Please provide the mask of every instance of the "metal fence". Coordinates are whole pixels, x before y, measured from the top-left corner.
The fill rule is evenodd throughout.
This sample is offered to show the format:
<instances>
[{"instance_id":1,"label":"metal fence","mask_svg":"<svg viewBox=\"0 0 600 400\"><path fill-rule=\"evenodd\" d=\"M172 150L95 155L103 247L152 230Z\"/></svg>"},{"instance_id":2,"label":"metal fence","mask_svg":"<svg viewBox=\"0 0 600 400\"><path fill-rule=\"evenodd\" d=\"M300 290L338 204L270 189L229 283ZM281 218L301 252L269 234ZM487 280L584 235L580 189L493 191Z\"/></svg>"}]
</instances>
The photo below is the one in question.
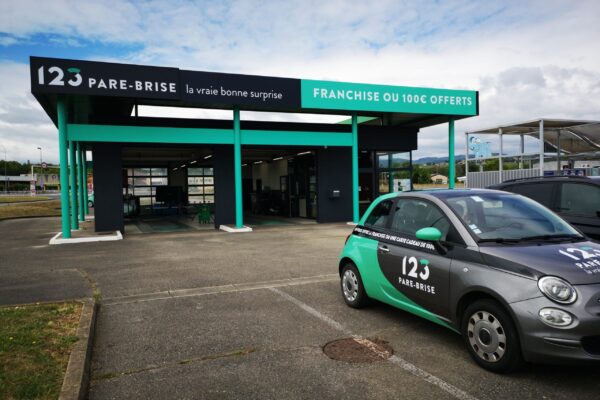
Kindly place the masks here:
<instances>
[{"instance_id":1,"label":"metal fence","mask_svg":"<svg viewBox=\"0 0 600 400\"><path fill-rule=\"evenodd\" d=\"M500 179L500 171L470 172L469 172L467 178L466 187L473 188L484 188L488 186L500 183L507 180L539 176L539 169L518 169L514 170L506 170L502 171L502 179Z\"/></svg>"}]
</instances>

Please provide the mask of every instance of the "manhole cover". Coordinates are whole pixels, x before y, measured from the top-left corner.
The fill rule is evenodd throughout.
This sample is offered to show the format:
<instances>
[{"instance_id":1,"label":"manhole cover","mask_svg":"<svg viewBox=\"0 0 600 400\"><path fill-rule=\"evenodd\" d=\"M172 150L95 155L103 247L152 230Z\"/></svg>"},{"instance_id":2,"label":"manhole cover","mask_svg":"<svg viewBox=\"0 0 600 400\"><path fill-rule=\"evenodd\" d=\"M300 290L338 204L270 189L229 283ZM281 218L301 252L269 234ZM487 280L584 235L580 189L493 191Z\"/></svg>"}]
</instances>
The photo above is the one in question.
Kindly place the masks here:
<instances>
[{"instance_id":1,"label":"manhole cover","mask_svg":"<svg viewBox=\"0 0 600 400\"><path fill-rule=\"evenodd\" d=\"M332 359L346 362L357 363L371 363L388 359L393 355L393 350L387 341L376 339L346 338L333 341L326 344L323 349L325 354Z\"/></svg>"}]
</instances>

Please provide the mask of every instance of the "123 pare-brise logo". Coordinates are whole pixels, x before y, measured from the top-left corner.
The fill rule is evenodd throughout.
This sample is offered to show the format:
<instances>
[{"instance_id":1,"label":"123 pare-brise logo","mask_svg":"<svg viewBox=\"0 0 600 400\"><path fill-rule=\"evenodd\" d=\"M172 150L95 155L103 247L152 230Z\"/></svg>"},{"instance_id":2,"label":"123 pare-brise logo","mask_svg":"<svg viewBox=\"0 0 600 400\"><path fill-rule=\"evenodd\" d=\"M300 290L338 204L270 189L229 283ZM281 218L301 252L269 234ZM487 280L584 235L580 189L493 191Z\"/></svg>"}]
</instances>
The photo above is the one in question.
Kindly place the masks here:
<instances>
[{"instance_id":1,"label":"123 pare-brise logo","mask_svg":"<svg viewBox=\"0 0 600 400\"><path fill-rule=\"evenodd\" d=\"M46 72L44 65L38 68L38 83L41 85L46 85L46 77L49 79L47 85L56 86L65 86L65 73L62 68L55 66L49 67ZM77 87L81 85L82 81L82 77L80 73L80 69L75 67L71 67L67 69L67 79L66 83L73 87Z\"/></svg>"}]
</instances>

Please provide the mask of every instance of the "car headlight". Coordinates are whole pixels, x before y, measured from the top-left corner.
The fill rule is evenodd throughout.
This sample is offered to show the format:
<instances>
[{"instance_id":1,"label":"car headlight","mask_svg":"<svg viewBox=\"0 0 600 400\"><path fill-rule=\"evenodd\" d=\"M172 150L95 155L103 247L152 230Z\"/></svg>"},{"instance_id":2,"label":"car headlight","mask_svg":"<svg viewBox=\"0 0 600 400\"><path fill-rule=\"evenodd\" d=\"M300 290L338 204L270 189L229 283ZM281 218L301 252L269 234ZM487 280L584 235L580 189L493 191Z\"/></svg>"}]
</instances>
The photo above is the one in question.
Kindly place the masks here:
<instances>
[{"instance_id":1,"label":"car headlight","mask_svg":"<svg viewBox=\"0 0 600 400\"><path fill-rule=\"evenodd\" d=\"M573 317L567 312L559 309L551 308L544 308L539 311L539 316L542 321L548 325L554 327L566 327L570 325L573 321Z\"/></svg>"},{"instance_id":2,"label":"car headlight","mask_svg":"<svg viewBox=\"0 0 600 400\"><path fill-rule=\"evenodd\" d=\"M538 279L538 286L541 292L551 300L563 304L571 304L575 302L577 298L577 293L572 285L560 278L551 276L546 276Z\"/></svg>"}]
</instances>

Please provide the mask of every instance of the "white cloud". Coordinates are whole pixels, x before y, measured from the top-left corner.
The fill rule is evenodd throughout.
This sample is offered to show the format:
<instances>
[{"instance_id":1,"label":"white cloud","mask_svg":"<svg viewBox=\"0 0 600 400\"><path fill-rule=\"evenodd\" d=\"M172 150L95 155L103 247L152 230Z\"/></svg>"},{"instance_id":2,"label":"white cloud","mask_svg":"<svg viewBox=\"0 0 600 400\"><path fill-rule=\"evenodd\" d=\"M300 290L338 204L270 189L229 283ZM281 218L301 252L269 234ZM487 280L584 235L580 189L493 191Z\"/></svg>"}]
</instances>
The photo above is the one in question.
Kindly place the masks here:
<instances>
[{"instance_id":1,"label":"white cloud","mask_svg":"<svg viewBox=\"0 0 600 400\"><path fill-rule=\"evenodd\" d=\"M92 58L170 66L192 69L416 86L475 89L480 91L480 117L457 121L457 152L463 153L462 131L541 117L600 119L600 53L595 51L600 37L600 26L597 22L600 4L594 1L549 1L481 3L464 0L452 2L364 1L298 1L279 2L229 1L204 3L181 1L110 2L58 1L48 2L3 2L0 6L0 29L6 34L0 40L29 40L40 32L66 44L88 46L83 48ZM21 158L34 158L35 147L9 132L26 127L22 134L53 142L53 128L41 108L29 94L27 66L4 62L1 66L0 88L0 139L8 142ZM447 127L439 126L425 129L420 134L418 156L447 154ZM94 43L136 45L139 49L118 60L99 53L95 58ZM202 117L202 112L182 111ZM57 158L55 147L50 147L53 155Z\"/></svg>"}]
</instances>

